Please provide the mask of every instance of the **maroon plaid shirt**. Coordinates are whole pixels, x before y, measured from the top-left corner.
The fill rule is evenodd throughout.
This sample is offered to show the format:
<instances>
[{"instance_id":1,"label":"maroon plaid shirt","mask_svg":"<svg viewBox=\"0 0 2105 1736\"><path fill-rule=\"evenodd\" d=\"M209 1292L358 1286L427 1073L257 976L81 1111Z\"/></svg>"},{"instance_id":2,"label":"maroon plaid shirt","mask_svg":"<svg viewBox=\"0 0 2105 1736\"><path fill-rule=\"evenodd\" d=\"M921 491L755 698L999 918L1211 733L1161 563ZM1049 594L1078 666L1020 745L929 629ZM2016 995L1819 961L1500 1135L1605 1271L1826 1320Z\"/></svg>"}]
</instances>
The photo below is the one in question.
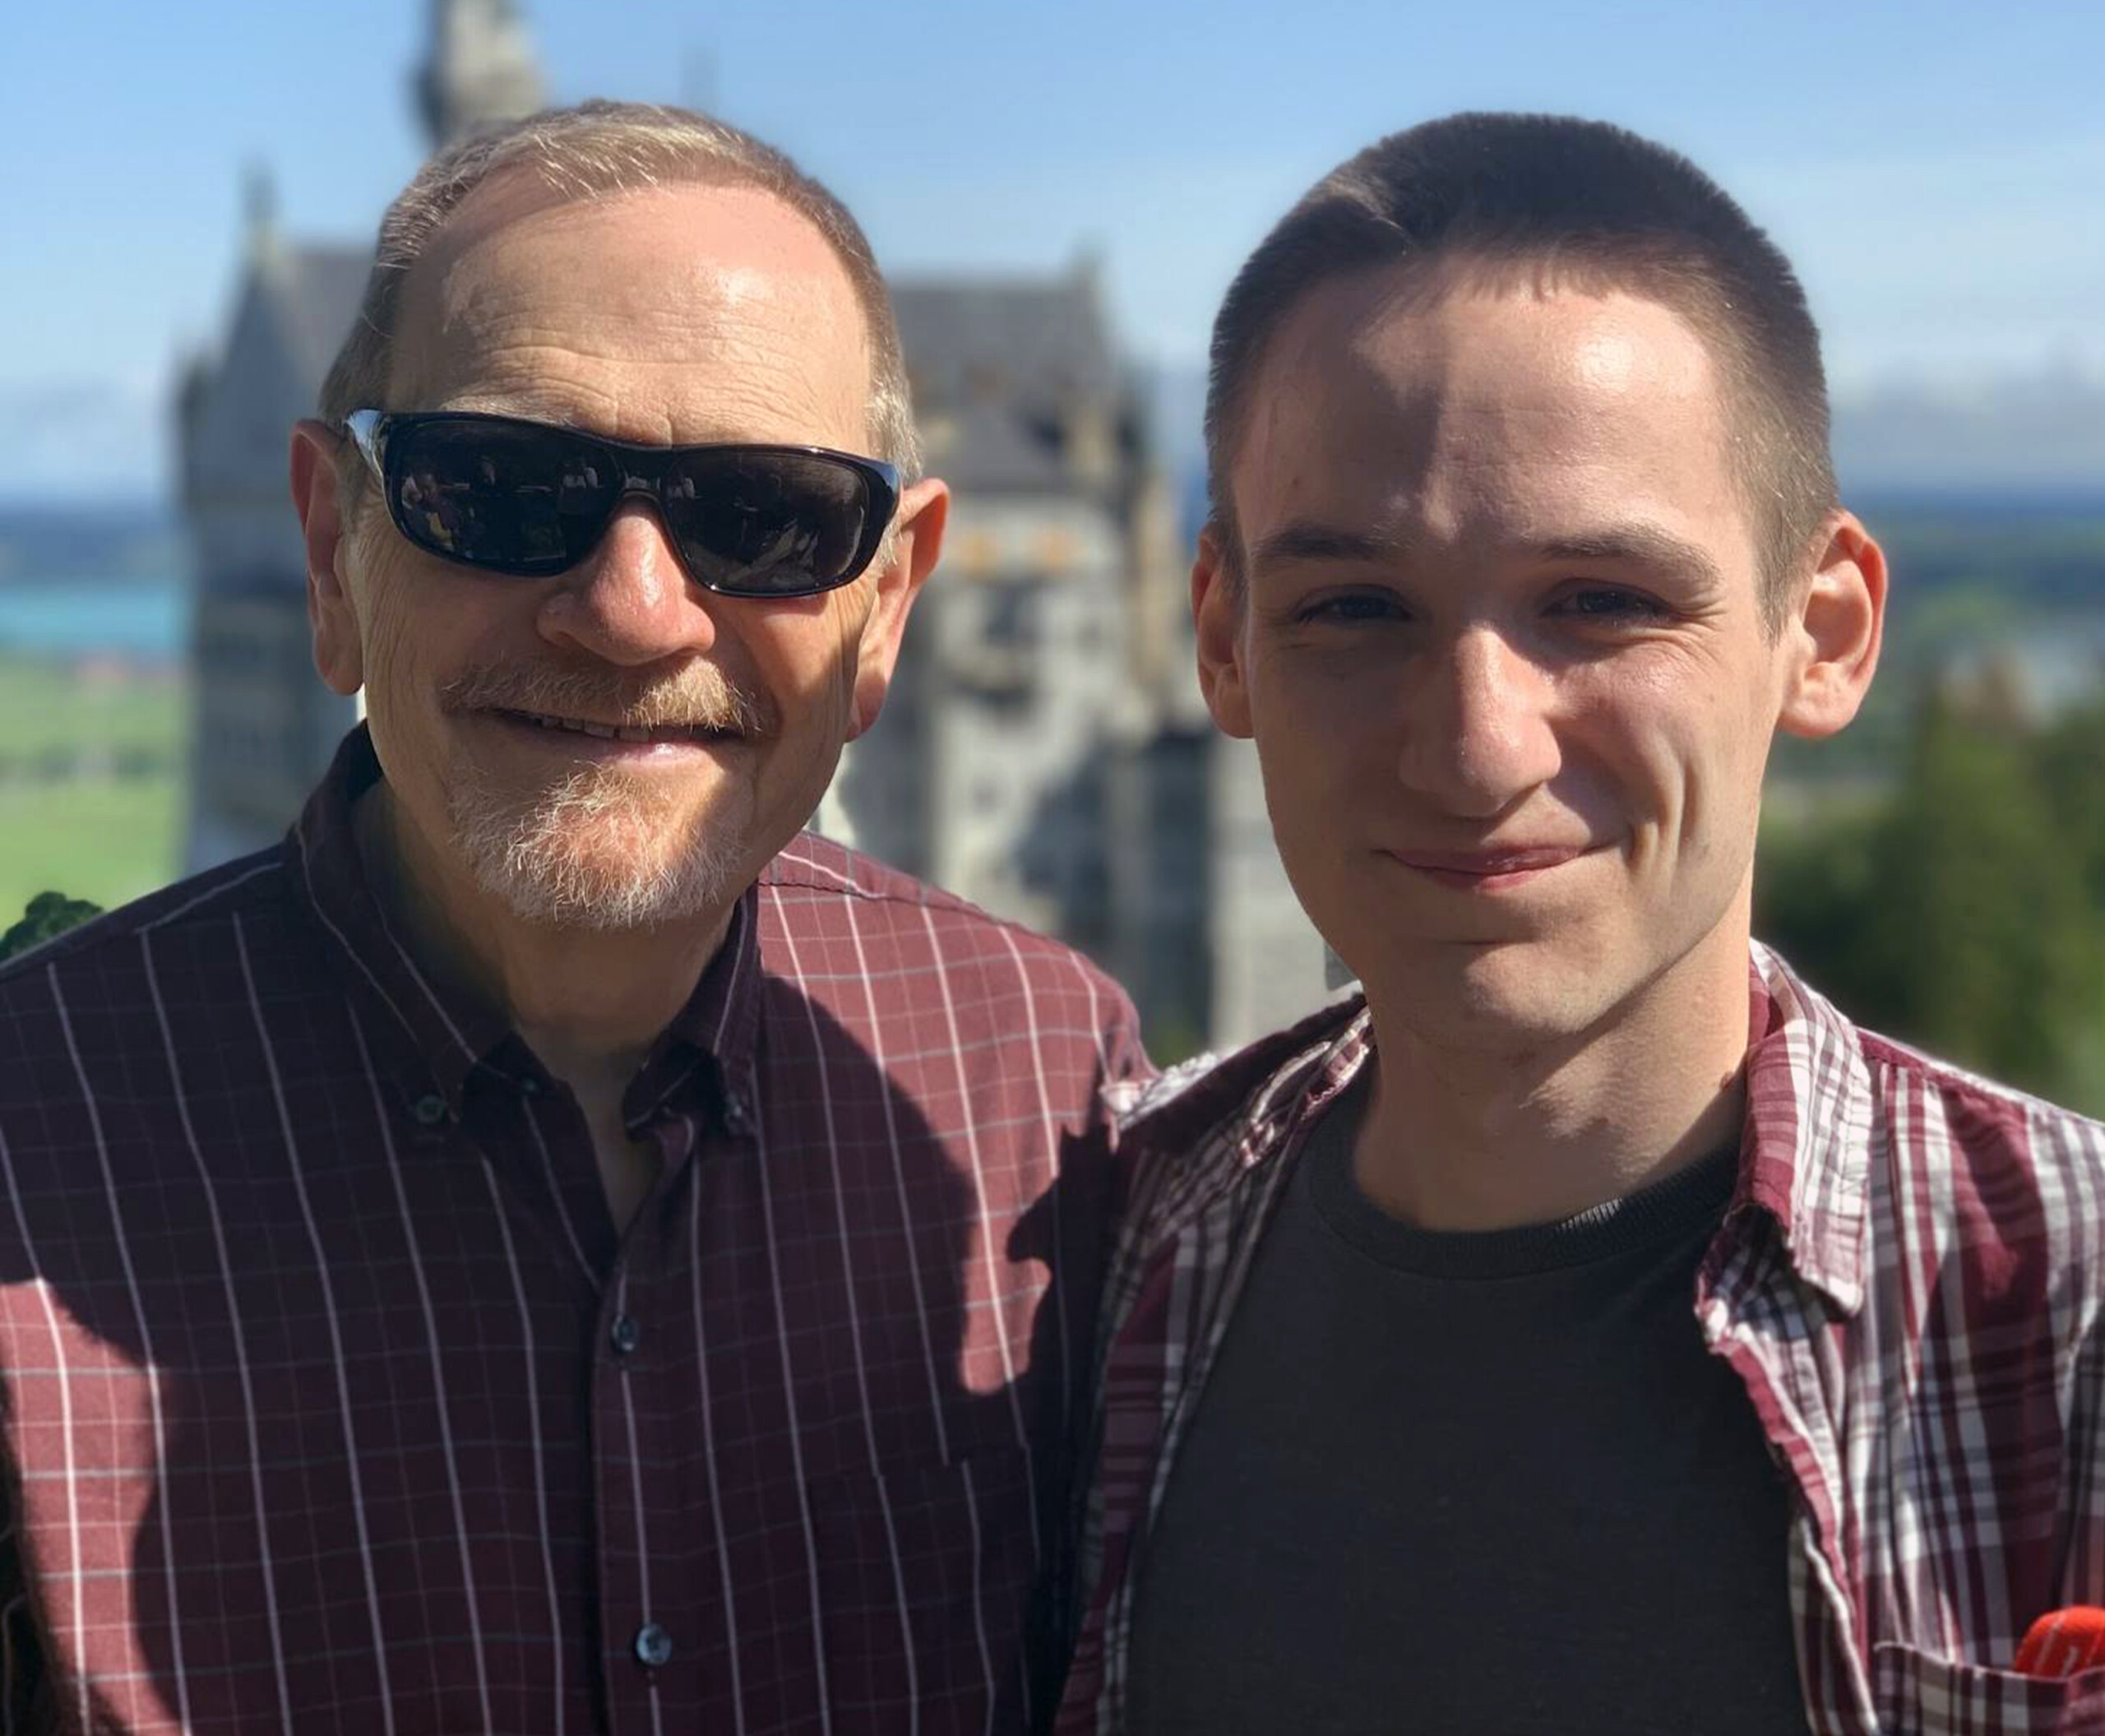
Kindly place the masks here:
<instances>
[{"instance_id":1,"label":"maroon plaid shirt","mask_svg":"<svg viewBox=\"0 0 2105 1736\"><path fill-rule=\"evenodd\" d=\"M1066 1428L1082 1396L1108 1174L1103 1087L1143 1068L1126 998L1076 955L809 836L789 846L740 905L724 947L627 1091L630 1127L662 1152L663 1176L626 1234L615 1232L578 1105L501 1021L427 980L382 924L352 845L349 804L377 771L361 731L283 848L176 887L49 944L0 974L0 1433L7 1474L1 1660L10 1726L198 1732L978 1732L1019 1729L1058 1669L1041 1646L1062 1559Z\"/></svg>"},{"instance_id":2,"label":"maroon plaid shirt","mask_svg":"<svg viewBox=\"0 0 2105 1736\"><path fill-rule=\"evenodd\" d=\"M2105 1127L1983 1081L1854 1027L1763 948L1755 950L1745 1133L1738 1190L1699 1273L1691 1304L1712 1351L1732 1366L1793 1484L1795 1517L1786 1559L1807 1719L1818 1736L2099 1736L2105 1732L2105 1669L2051 1682L2013 1673L2019 1642L2033 1618L2056 1607L2105 1604ZM1356 1001L1259 1044L1131 1124L1122 1161L1135 1170L1134 1194L1112 1259L1081 1588L1086 1619L1057 1726L1065 1736L1108 1736L1123 1729L1132 1590L1154 1520L1262 1233L1316 1119L1372 1053L1369 1018ZM1574 1713L1578 1736L1612 1729Z\"/></svg>"}]
</instances>

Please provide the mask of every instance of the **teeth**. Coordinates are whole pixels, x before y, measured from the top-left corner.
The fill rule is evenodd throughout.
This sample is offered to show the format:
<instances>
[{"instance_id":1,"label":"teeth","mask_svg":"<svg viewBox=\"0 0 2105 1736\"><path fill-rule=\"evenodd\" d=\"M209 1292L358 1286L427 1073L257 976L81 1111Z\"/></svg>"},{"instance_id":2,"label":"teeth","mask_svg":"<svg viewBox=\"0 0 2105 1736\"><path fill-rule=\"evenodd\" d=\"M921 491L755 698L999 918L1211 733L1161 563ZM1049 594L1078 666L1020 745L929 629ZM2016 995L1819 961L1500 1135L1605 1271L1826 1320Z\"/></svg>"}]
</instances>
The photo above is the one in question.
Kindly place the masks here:
<instances>
[{"instance_id":1,"label":"teeth","mask_svg":"<svg viewBox=\"0 0 2105 1736\"><path fill-rule=\"evenodd\" d=\"M584 734L601 739L616 739L630 743L645 744L661 739L700 739L709 732L671 725L660 729L609 725L537 713L520 713L522 716L544 729Z\"/></svg>"}]
</instances>

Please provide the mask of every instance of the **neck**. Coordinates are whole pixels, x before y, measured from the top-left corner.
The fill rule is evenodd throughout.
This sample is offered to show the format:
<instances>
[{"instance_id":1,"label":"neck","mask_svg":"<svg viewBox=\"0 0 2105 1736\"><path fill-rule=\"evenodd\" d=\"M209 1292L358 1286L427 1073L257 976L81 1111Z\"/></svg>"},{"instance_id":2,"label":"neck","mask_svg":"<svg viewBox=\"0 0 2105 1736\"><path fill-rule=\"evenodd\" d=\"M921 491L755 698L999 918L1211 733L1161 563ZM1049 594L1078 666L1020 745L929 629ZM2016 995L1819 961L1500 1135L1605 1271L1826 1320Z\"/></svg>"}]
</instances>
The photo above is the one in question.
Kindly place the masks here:
<instances>
[{"instance_id":1,"label":"neck","mask_svg":"<svg viewBox=\"0 0 2105 1736\"><path fill-rule=\"evenodd\" d=\"M658 928L610 931L524 922L456 866L446 861L405 823L383 783L376 785L354 808L354 830L369 884L407 949L426 971L496 1007L552 1073L588 1096L620 1088L636 1071L657 1038L683 1007L726 934L734 900L684 922Z\"/></svg>"},{"instance_id":2,"label":"neck","mask_svg":"<svg viewBox=\"0 0 2105 1736\"><path fill-rule=\"evenodd\" d=\"M1735 1139L1744 1116L1744 1058L1747 1043L1746 940L1744 922L1731 924L1589 1031L1549 1041L1531 1036L1463 1049L1423 1028L1423 999L1369 991L1376 1049L1374 1088L1354 1158L1358 1182L1373 1201L1396 1217L1431 1229L1490 1229L1557 1220L1644 1187Z\"/></svg>"}]
</instances>

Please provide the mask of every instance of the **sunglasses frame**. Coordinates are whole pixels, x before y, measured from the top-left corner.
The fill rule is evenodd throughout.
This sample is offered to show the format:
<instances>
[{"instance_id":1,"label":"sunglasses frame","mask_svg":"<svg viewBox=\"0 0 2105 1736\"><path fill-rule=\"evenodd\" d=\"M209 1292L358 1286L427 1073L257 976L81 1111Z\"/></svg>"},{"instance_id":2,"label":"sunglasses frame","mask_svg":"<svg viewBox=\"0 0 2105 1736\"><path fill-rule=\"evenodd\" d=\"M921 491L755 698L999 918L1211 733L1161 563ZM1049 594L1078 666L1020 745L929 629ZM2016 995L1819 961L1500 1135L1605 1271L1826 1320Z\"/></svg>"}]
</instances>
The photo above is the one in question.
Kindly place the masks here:
<instances>
[{"instance_id":1,"label":"sunglasses frame","mask_svg":"<svg viewBox=\"0 0 2105 1736\"><path fill-rule=\"evenodd\" d=\"M359 450L381 488L391 521L401 535L419 550L473 571L525 578L554 577L583 563L599 545L622 500L638 494L652 502L669 545L691 581L716 594L753 600L793 599L821 595L853 582L869 567L897 510L902 487L897 468L885 461L820 446L738 442L667 446L622 441L567 426L511 416L472 411L391 412L361 408L344 418L343 431ZM557 436L604 452L618 464L622 481L590 544L561 567L474 559L431 546L405 524L387 463L395 437L436 424L474 424ZM716 583L695 572L667 514L664 479L674 461L697 453L799 456L830 461L854 472L863 480L868 503L861 541L844 572L827 581L792 588L743 589Z\"/></svg>"}]
</instances>

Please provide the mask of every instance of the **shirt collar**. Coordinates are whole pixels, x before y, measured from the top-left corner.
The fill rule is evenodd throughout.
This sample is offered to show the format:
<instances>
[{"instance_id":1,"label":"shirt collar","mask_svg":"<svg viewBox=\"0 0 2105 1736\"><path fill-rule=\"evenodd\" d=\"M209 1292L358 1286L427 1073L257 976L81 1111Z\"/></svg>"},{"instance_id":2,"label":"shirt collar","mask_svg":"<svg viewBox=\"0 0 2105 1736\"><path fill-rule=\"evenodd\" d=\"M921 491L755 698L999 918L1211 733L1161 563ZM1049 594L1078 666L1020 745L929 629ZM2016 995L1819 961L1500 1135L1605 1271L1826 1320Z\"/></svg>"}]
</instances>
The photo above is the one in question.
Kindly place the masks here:
<instances>
[{"instance_id":1,"label":"shirt collar","mask_svg":"<svg viewBox=\"0 0 2105 1736\"><path fill-rule=\"evenodd\" d=\"M1855 1027L1832 1006L1804 984L1774 951L1756 943L1750 963L1751 1031L1746 1066L1746 1106L1741 1174L1733 1206L1756 1204L1774 1216L1794 1269L1847 1316L1862 1308L1869 1224L1867 1199L1874 1104L1870 1078Z\"/></svg>"},{"instance_id":2,"label":"shirt collar","mask_svg":"<svg viewBox=\"0 0 2105 1736\"><path fill-rule=\"evenodd\" d=\"M387 921L368 879L353 827L353 805L383 776L365 724L350 731L288 836L287 852L293 873L351 991L403 1039L420 1092L436 1093L457 1118L467 1080L479 1067L516 1073L525 1052L500 1011L459 986L435 978L421 968ZM713 1057L726 1077L744 1071L756 1042L760 965L755 892L750 887L735 908L726 937L687 1001L657 1041L631 1090L631 1104L661 1102L693 1070L696 1050Z\"/></svg>"},{"instance_id":3,"label":"shirt collar","mask_svg":"<svg viewBox=\"0 0 2105 1736\"><path fill-rule=\"evenodd\" d=\"M1872 1114L1870 1079L1853 1025L1804 984L1769 948L1756 944L1750 961L1750 1032L1740 1171L1729 1216L1743 1205L1758 1206L1776 1220L1793 1268L1847 1316L1862 1307L1868 1229L1867 1193ZM1176 1153L1196 1149L1214 1127L1232 1142L1243 1169L1276 1157L1291 1135L1347 1086L1372 1053L1372 1025L1362 1000L1356 995L1255 1044L1191 1083L1172 1075L1139 1109L1125 1136L1174 1163Z\"/></svg>"},{"instance_id":4,"label":"shirt collar","mask_svg":"<svg viewBox=\"0 0 2105 1736\"><path fill-rule=\"evenodd\" d=\"M735 905L725 936L687 1002L659 1039L627 1094L628 1120L637 1126L687 1078L700 1057L714 1062L719 1091L734 1098L736 1083L751 1072L759 1021L761 974L757 886L748 887Z\"/></svg>"}]
</instances>

